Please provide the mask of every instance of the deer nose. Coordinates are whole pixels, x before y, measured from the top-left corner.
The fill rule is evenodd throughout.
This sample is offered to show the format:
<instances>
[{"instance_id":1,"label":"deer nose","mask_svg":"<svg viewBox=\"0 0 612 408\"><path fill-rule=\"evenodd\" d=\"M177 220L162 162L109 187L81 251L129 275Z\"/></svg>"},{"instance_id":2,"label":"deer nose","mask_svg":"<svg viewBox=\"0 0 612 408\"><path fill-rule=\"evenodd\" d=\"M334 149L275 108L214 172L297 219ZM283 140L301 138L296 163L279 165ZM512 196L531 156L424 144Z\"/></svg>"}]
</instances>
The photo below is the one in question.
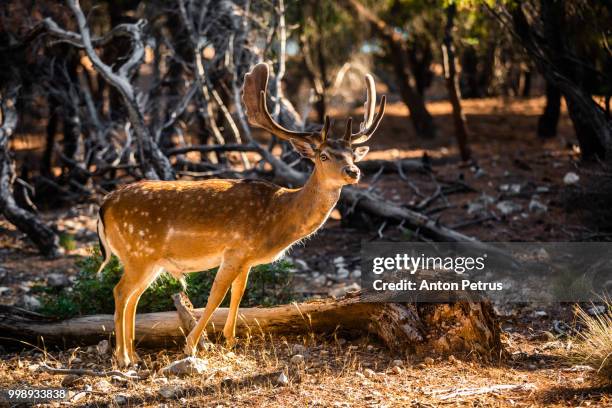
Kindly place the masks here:
<instances>
[{"instance_id":1,"label":"deer nose","mask_svg":"<svg viewBox=\"0 0 612 408\"><path fill-rule=\"evenodd\" d=\"M343 169L343 173L350 178L354 179L358 179L360 176L360 171L358 167L354 165L349 165L351 166L345 166Z\"/></svg>"}]
</instances>

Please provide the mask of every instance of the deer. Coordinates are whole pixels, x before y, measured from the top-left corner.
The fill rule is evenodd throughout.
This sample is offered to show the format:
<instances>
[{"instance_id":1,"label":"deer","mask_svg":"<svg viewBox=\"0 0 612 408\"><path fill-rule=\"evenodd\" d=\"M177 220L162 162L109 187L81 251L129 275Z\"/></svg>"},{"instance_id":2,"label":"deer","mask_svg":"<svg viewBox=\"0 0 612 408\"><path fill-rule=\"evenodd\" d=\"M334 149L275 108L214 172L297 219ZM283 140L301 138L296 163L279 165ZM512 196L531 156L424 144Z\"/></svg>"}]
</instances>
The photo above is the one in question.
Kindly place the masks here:
<instances>
[{"instance_id":1,"label":"deer","mask_svg":"<svg viewBox=\"0 0 612 408\"><path fill-rule=\"evenodd\" d=\"M292 246L315 233L326 221L339 199L343 186L358 183L361 170L354 164L364 158L370 148L366 146L356 146L369 140L379 125L384 114L386 97L382 96L379 109L376 113L376 91L373 76L366 74L366 97L364 118L355 134L352 128L352 117L347 119L344 135L335 139L330 136L331 120L327 115L320 130L308 132L286 129L274 120L267 107L269 66L261 62L245 75L242 91L242 98L248 123L290 142L297 152L314 163L314 169L302 188L286 188L264 181L233 179L210 179L199 181L141 181L124 186L108 194L100 207L97 224L100 249L103 259L99 273L115 253L125 269L113 292L115 304L114 325L116 343L115 354L118 365L123 367L139 363L134 347L136 308L141 295L163 271L184 282L184 274L218 268L205 307L196 325L186 337L185 354L192 356L197 353L197 346L210 318L231 288L230 306L223 333L227 346L234 346L238 311L251 267L276 261Z\"/></svg>"}]
</instances>

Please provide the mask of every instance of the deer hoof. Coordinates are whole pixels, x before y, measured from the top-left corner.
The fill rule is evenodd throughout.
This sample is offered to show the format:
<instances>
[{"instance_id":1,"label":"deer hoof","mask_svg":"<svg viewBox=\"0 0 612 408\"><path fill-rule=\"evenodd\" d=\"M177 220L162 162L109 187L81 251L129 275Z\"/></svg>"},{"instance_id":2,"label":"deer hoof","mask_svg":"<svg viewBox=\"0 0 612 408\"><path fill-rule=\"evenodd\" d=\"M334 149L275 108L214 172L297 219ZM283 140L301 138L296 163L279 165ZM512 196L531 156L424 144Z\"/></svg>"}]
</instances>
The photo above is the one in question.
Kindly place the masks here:
<instances>
[{"instance_id":1,"label":"deer hoof","mask_svg":"<svg viewBox=\"0 0 612 408\"><path fill-rule=\"evenodd\" d=\"M197 346L193 345L191 345L189 341L188 341L184 348L184 354L188 356L196 356L197 352Z\"/></svg>"},{"instance_id":2,"label":"deer hoof","mask_svg":"<svg viewBox=\"0 0 612 408\"><path fill-rule=\"evenodd\" d=\"M129 358L132 365L134 365L138 364L141 360L141 359L138 354L134 351L133 351L129 354Z\"/></svg>"},{"instance_id":3,"label":"deer hoof","mask_svg":"<svg viewBox=\"0 0 612 408\"><path fill-rule=\"evenodd\" d=\"M235 337L225 338L225 347L229 349L231 349L235 347L237 343L237 339Z\"/></svg>"},{"instance_id":4,"label":"deer hoof","mask_svg":"<svg viewBox=\"0 0 612 408\"><path fill-rule=\"evenodd\" d=\"M117 361L117 365L121 368L129 368L132 363L132 362L128 356L124 354L118 354L116 357Z\"/></svg>"}]
</instances>

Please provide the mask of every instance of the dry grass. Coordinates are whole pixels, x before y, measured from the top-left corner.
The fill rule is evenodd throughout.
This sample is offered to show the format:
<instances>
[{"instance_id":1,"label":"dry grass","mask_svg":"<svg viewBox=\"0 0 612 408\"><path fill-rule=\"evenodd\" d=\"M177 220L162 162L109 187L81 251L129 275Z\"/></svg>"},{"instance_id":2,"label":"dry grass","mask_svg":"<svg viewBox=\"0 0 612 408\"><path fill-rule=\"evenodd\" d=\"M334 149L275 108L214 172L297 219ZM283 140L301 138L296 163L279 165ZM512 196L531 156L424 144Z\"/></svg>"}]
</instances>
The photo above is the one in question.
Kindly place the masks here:
<instances>
[{"instance_id":1,"label":"dry grass","mask_svg":"<svg viewBox=\"0 0 612 408\"><path fill-rule=\"evenodd\" d=\"M577 334L577 343L575 347L575 357L580 362L595 368L597 373L601 379L612 385L612 304L609 299L604 302L606 308L606 312L593 316L580 307L575 308L578 319L585 328Z\"/></svg>"},{"instance_id":2,"label":"dry grass","mask_svg":"<svg viewBox=\"0 0 612 408\"><path fill-rule=\"evenodd\" d=\"M318 338L314 336L283 338L260 336L244 339L233 352L216 345L199 356L209 361L205 374L183 378L165 377L159 372L162 367L182 357L178 350L139 351L144 360L139 372L149 371L150 377L140 381L124 381L85 377L68 386L73 395L82 394L80 399L69 402L69 406L118 406L120 400L123 407L184 407L300 407L307 406L330 407L435 407L445 405L475 407L531 407L580 405L605 406L611 402L609 391L590 384L584 377L585 372L567 371L561 359L555 358L568 346L562 342L534 343L523 335L514 334L509 350L512 356L508 360L495 363L483 363L466 356L455 358L441 358L434 355L427 359L391 354L372 339L362 338L348 340L338 337ZM63 376L42 372L35 367L42 362L57 367L86 368L105 370L115 368L109 355L100 356L96 351L79 348L60 351L32 350L0 357L0 389L27 385L35 387L60 386ZM459 395L446 400L443 396L465 389L479 389L498 385L517 385L523 388L468 395ZM291 364L291 358L299 349L305 357L303 365ZM276 381L282 371L288 376L288 383L284 385ZM393 369L394 360L402 360L401 370ZM163 397L164 390L172 390L172 396Z\"/></svg>"}]
</instances>

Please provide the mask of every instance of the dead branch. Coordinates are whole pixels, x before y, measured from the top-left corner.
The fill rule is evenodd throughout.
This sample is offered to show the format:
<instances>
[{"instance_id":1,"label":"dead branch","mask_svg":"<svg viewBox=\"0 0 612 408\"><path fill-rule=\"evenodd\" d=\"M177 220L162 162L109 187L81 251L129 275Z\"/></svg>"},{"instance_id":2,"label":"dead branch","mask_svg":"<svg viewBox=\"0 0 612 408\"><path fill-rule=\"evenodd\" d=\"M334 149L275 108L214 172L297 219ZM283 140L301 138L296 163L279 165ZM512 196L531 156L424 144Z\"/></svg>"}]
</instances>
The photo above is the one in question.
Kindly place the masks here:
<instances>
[{"instance_id":1,"label":"dead branch","mask_svg":"<svg viewBox=\"0 0 612 408\"><path fill-rule=\"evenodd\" d=\"M96 71L112 86L118 91L121 96L131 124L140 146L140 163L143 173L147 178L169 180L174 179L174 172L167 157L162 153L145 123L144 115L138 101L138 94L131 82L131 76L142 61L144 54L144 46L142 36L145 21L141 20L134 24L123 24L120 29L114 32L124 34L129 33L132 44L132 52L123 64L119 66L117 73L109 66L102 61L95 50L86 19L77 1L73 0L66 0L75 17L80 35L60 28L55 22L48 18L44 20L48 33L72 44L78 43L85 51Z\"/></svg>"},{"instance_id":2,"label":"dead branch","mask_svg":"<svg viewBox=\"0 0 612 408\"><path fill-rule=\"evenodd\" d=\"M9 151L9 139L13 134L17 125L18 117L16 107L17 95L20 87L18 83L6 84L2 91L0 104L2 113L2 125L0 129L0 211L6 218L10 222L27 235L41 253L49 257L57 257L61 252L59 238L55 232L41 221L36 215L18 206L13 195L13 184L16 177L12 160Z\"/></svg>"},{"instance_id":3,"label":"dead branch","mask_svg":"<svg viewBox=\"0 0 612 408\"><path fill-rule=\"evenodd\" d=\"M146 376L141 376L135 373L131 373L129 372L125 373L121 371L116 370L106 371L99 371L87 369L79 369L57 368L52 368L45 364L41 364L38 368L42 371L58 375L75 375L79 376L102 377L111 377L116 376L127 379L132 380L139 380L147 378Z\"/></svg>"}]
</instances>

